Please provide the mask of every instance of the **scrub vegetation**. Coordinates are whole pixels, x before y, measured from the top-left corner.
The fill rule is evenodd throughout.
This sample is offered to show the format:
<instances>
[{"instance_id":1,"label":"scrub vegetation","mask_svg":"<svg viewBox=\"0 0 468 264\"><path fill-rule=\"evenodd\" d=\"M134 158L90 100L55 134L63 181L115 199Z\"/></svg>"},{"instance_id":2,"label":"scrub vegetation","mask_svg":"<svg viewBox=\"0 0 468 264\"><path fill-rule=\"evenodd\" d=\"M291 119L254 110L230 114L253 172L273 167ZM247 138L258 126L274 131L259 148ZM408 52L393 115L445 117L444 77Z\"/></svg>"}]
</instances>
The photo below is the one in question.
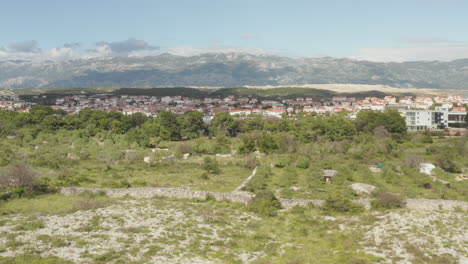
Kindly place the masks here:
<instances>
[{"instance_id":1,"label":"scrub vegetation","mask_svg":"<svg viewBox=\"0 0 468 264\"><path fill-rule=\"evenodd\" d=\"M153 118L141 114L125 115L88 109L72 115L44 106L34 106L28 114L0 110L0 263L146 263L150 262L187 263L387 263L405 260L417 263L456 263L466 252L466 229L466 212L434 212L442 220L422 212L419 216L405 208L406 198L424 198L468 201L468 183L462 176L468 165L468 142L466 136L450 137L442 132L408 133L403 119L396 111L378 112L360 112L355 120L348 119L345 113L330 116L294 114L280 119L253 115L236 118L226 113L217 113L210 124L203 123L203 113L193 112L177 115L163 111ZM133 187L176 187L219 192L233 192L256 168L256 174L243 189L255 196L248 206L214 201L213 197L198 201L160 198L137 200L127 197L116 199L100 193L85 193L75 196L64 196L57 193L60 187L128 188ZM297 207L287 210L281 207L279 198L325 200L323 207ZM361 193L348 187L354 183L365 183L376 187L373 192ZM391 226L398 221L405 221L409 224L402 234L384 226L386 220ZM397 245L395 240L408 241L417 236L428 238L420 248L416 244ZM437 165L430 175L419 173L419 164L425 162ZM336 170L331 185L323 181L323 170ZM352 200L372 198L370 211ZM425 225L433 231L434 236L424 232ZM437 242L434 247L426 243L431 239Z\"/></svg>"}]
</instances>

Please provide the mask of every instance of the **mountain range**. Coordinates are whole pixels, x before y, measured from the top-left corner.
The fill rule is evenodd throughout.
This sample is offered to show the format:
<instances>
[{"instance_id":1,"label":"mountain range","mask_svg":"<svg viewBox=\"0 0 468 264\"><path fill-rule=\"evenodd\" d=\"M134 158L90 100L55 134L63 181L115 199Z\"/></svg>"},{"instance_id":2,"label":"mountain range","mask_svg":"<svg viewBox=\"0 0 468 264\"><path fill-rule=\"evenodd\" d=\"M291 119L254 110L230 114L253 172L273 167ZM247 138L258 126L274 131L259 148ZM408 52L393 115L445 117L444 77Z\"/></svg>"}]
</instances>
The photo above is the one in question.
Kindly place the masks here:
<instances>
[{"instance_id":1,"label":"mountain range","mask_svg":"<svg viewBox=\"0 0 468 264\"><path fill-rule=\"evenodd\" d=\"M343 58L294 58L270 55L256 55L241 53L209 53L188 57L164 53L158 56L138 57L119 57L84 59L65 61L44 61L40 62L20 61L0 61L0 88L58 88L81 87L130 86L229 86L280 86L310 84L370 84L385 85L401 88L428 88L457 90L468 89L468 58L446 62L436 61L392 62L386 63L354 60Z\"/></svg>"}]
</instances>

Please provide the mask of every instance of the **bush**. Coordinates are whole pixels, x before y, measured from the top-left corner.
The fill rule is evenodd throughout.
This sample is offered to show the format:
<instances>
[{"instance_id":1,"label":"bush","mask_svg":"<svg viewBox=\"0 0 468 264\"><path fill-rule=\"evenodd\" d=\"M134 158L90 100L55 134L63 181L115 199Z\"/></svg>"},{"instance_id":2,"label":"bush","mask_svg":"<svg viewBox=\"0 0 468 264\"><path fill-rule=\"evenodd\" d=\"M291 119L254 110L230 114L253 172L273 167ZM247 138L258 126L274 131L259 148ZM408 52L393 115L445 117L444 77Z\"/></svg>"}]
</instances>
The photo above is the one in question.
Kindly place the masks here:
<instances>
[{"instance_id":1,"label":"bush","mask_svg":"<svg viewBox=\"0 0 468 264\"><path fill-rule=\"evenodd\" d=\"M209 173L217 174L221 173L218 162L217 163L216 159L210 157L206 157L204 158L204 162L201 167Z\"/></svg>"},{"instance_id":2,"label":"bush","mask_svg":"<svg viewBox=\"0 0 468 264\"><path fill-rule=\"evenodd\" d=\"M245 156L244 161L244 165L246 168L253 169L257 166L257 160L255 155L253 154L249 154Z\"/></svg>"},{"instance_id":3,"label":"bush","mask_svg":"<svg viewBox=\"0 0 468 264\"><path fill-rule=\"evenodd\" d=\"M254 198L251 202L249 206L249 210L253 212L257 213L263 216L276 216L279 209L281 209L281 205L279 201L275 196L272 191L268 190L262 190L257 193Z\"/></svg>"},{"instance_id":4,"label":"bush","mask_svg":"<svg viewBox=\"0 0 468 264\"><path fill-rule=\"evenodd\" d=\"M371 201L371 207L374 209L388 209L403 208L407 205L405 200L401 195L393 193L385 192L379 192L381 193L377 193L375 200Z\"/></svg>"},{"instance_id":5,"label":"bush","mask_svg":"<svg viewBox=\"0 0 468 264\"><path fill-rule=\"evenodd\" d=\"M461 171L460 167L459 167L455 161L457 155L449 150L444 150L437 154L436 155L434 159L435 159L435 165L439 166L440 167L444 170L451 173L457 173Z\"/></svg>"},{"instance_id":6,"label":"bush","mask_svg":"<svg viewBox=\"0 0 468 264\"><path fill-rule=\"evenodd\" d=\"M405 155L404 159L403 160L406 166L410 168L419 168L419 164L424 162L424 160L422 156L418 154L412 153Z\"/></svg>"},{"instance_id":7,"label":"bush","mask_svg":"<svg viewBox=\"0 0 468 264\"><path fill-rule=\"evenodd\" d=\"M422 137L421 142L427 144L433 143L433 140L431 136L427 135L426 135Z\"/></svg>"},{"instance_id":8,"label":"bush","mask_svg":"<svg viewBox=\"0 0 468 264\"><path fill-rule=\"evenodd\" d=\"M275 167L281 168L284 168L288 163L286 160L282 159L281 159L277 161L276 160Z\"/></svg>"},{"instance_id":9,"label":"bush","mask_svg":"<svg viewBox=\"0 0 468 264\"><path fill-rule=\"evenodd\" d=\"M16 164L0 174L0 188L27 188L32 190L36 185L37 174L29 165L23 164Z\"/></svg>"},{"instance_id":10,"label":"bush","mask_svg":"<svg viewBox=\"0 0 468 264\"><path fill-rule=\"evenodd\" d=\"M309 159L306 157L300 157L296 162L296 167L298 168L307 169L309 166Z\"/></svg>"},{"instance_id":11,"label":"bush","mask_svg":"<svg viewBox=\"0 0 468 264\"><path fill-rule=\"evenodd\" d=\"M176 150L175 149L176 156L180 157L184 156L182 155L188 153L192 154L193 150L192 145L184 142L184 143L177 145Z\"/></svg>"},{"instance_id":12,"label":"bush","mask_svg":"<svg viewBox=\"0 0 468 264\"><path fill-rule=\"evenodd\" d=\"M339 195L330 194L326 200L324 205L322 208L325 212L332 213L360 213L364 211L364 209L363 205L352 202L351 200Z\"/></svg>"}]
</instances>

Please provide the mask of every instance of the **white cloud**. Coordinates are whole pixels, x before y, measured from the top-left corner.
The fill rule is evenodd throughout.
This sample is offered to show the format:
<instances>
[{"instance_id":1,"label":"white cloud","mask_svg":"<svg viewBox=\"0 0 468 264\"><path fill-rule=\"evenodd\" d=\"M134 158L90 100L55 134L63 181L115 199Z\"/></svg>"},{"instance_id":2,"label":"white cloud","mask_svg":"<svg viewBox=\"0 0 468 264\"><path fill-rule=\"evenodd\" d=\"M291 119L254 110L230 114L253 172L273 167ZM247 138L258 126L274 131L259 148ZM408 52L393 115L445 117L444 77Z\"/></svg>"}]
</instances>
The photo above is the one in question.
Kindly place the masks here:
<instances>
[{"instance_id":1,"label":"white cloud","mask_svg":"<svg viewBox=\"0 0 468 264\"><path fill-rule=\"evenodd\" d=\"M0 46L0 60L26 60L33 61L56 60L63 60L84 59L101 57L124 56L144 56L160 54L159 47L153 46L145 41L131 38L127 40L112 42L100 42L96 43L94 48L90 49L83 49L81 43L66 43L61 47L59 47L43 50L38 47L38 42L34 40L12 43L5 46Z\"/></svg>"},{"instance_id":2,"label":"white cloud","mask_svg":"<svg viewBox=\"0 0 468 264\"><path fill-rule=\"evenodd\" d=\"M138 40L133 38L129 38L129 39L123 41L107 42L100 42L96 43L97 47L105 47L109 48L112 52L112 53L119 54L128 54L137 51L150 51L159 50L159 47L150 45L150 44L143 40Z\"/></svg>"},{"instance_id":3,"label":"white cloud","mask_svg":"<svg viewBox=\"0 0 468 264\"><path fill-rule=\"evenodd\" d=\"M468 58L468 44L448 44L444 45L422 45L398 47L377 47L361 49L357 55L349 57L353 59L384 62L395 61L393 62L414 61L433 61L431 60L448 61L464 58Z\"/></svg>"}]
</instances>

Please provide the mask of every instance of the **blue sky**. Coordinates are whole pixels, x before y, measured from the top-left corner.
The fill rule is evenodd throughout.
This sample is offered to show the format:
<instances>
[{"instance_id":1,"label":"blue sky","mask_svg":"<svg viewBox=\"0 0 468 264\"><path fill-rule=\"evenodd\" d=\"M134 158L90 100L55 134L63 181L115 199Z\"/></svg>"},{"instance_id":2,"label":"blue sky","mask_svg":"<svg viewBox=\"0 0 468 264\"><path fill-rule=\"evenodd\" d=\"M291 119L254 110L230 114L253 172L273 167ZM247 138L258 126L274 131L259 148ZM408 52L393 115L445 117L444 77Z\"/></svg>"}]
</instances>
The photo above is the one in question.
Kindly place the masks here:
<instances>
[{"instance_id":1,"label":"blue sky","mask_svg":"<svg viewBox=\"0 0 468 264\"><path fill-rule=\"evenodd\" d=\"M468 57L468 0L391 0L330 0L326 1L300 0L231 0L173 0L169 1L155 0L83 0L79 1L63 0L0 0L0 59L62 59L105 56L135 56L150 55L166 52L182 55L192 55L203 52L214 52L235 51L257 53L270 53L298 57L344 57L382 61L427 60L447 60Z\"/></svg>"}]
</instances>

